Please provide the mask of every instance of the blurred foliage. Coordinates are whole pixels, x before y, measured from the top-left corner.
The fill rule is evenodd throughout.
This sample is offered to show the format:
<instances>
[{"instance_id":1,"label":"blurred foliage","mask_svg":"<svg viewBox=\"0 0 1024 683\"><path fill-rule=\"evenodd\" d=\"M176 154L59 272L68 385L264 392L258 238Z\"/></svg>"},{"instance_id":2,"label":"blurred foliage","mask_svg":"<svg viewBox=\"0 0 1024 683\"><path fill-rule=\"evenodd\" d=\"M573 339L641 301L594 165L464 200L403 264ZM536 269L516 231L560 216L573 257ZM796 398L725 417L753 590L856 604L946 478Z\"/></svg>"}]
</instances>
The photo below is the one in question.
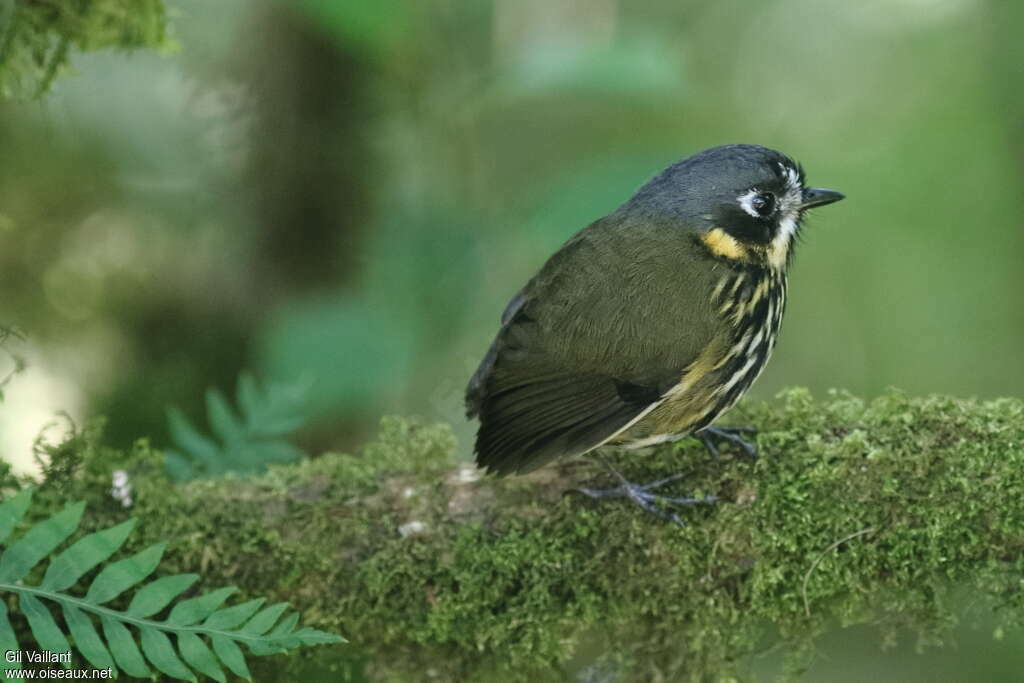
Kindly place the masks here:
<instances>
[{"instance_id":1,"label":"blurred foliage","mask_svg":"<svg viewBox=\"0 0 1024 683\"><path fill-rule=\"evenodd\" d=\"M24 341L18 331L0 326L0 354L7 356L7 361L8 368L4 374L0 375L0 400L3 400L3 390L15 377L19 373L25 370L25 362L23 358L10 348L8 345L11 340Z\"/></svg>"},{"instance_id":2,"label":"blurred foliage","mask_svg":"<svg viewBox=\"0 0 1024 683\"><path fill-rule=\"evenodd\" d=\"M166 18L163 0L86 0L64 1L32 0L3 0L0 4L0 96L21 98L41 95L49 89L60 70L68 65L71 49L87 51L113 48L128 49L166 47Z\"/></svg>"},{"instance_id":3,"label":"blurred foliage","mask_svg":"<svg viewBox=\"0 0 1024 683\"><path fill-rule=\"evenodd\" d=\"M402 38L408 28L408 22L411 17L407 7L407 0L380 0L368 3L360 2L337 2L333 0L300 0L299 5L316 18L324 29L337 37L339 42L355 45L362 49L375 53L394 46L395 42Z\"/></svg>"},{"instance_id":4,"label":"blurred foliage","mask_svg":"<svg viewBox=\"0 0 1024 683\"><path fill-rule=\"evenodd\" d=\"M293 462L303 456L302 452L283 439L302 426L306 420L305 411L309 383L294 383L290 386L274 384L262 389L250 373L242 373L238 381L237 399L238 415L223 394L214 388L206 391L207 416L216 441L202 434L176 407L168 410L169 430L175 448L165 451L165 463L169 474L176 482L203 476L217 476L231 471L247 473L261 472L270 464Z\"/></svg>"},{"instance_id":5,"label":"blurred foliage","mask_svg":"<svg viewBox=\"0 0 1024 683\"><path fill-rule=\"evenodd\" d=\"M458 422L461 388L491 336L504 303L566 237L623 201L645 178L681 156L722 141L753 141L778 147L804 161L814 182L845 190L851 200L813 218L793 270L790 307L778 353L754 393L764 395L787 383L846 387L870 395L893 383L909 390L991 395L1013 393L1024 381L1024 369L1010 362L1024 327L1024 313L1005 292L1020 291L1024 277L1012 256L1024 247L1023 216L1013 190L1024 170L1024 151L1014 140L1024 121L1012 27L1023 25L1020 9L973 0L932 0L931 12L914 12L910 0L852 6L797 0L649 3L642 9L607 0L554 5L539 2L363 3L180 0L169 4L182 50L172 57L79 55L77 69L43 106L0 106L0 143L9 162L0 166L0 320L25 330L82 392L86 404L121 417L110 436L123 446L142 433L165 435L164 406L178 403L195 420L203 386L227 384L246 366L267 377L315 376L314 403L319 417L302 436L312 448L358 440L381 410L411 410ZM77 362L62 351L74 344Z\"/></svg>"}]
</instances>

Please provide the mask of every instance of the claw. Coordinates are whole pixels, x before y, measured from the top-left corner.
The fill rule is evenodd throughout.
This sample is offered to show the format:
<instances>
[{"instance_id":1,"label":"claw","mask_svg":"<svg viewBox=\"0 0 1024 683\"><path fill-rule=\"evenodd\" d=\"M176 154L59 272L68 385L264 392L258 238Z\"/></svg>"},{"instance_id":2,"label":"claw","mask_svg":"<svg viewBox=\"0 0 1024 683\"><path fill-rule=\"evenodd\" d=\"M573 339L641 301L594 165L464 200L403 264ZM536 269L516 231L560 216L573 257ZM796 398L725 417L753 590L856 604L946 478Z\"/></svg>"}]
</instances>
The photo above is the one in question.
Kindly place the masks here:
<instances>
[{"instance_id":1,"label":"claw","mask_svg":"<svg viewBox=\"0 0 1024 683\"><path fill-rule=\"evenodd\" d=\"M716 460L721 456L715 440L729 442L739 447L751 459L757 459L757 446L739 435L742 434L756 434L757 429L749 427L707 427L692 435L698 439Z\"/></svg>"},{"instance_id":2,"label":"claw","mask_svg":"<svg viewBox=\"0 0 1024 683\"><path fill-rule=\"evenodd\" d=\"M604 465L622 482L620 486L607 489L577 488L573 489L595 499L621 497L627 498L647 511L661 518L675 523L681 526L686 525L675 511L661 509L657 504L681 505L713 503L719 499L715 496L709 496L702 498L663 496L650 491L654 489L681 478L685 475L680 473L643 485L634 484L628 481L602 458Z\"/></svg>"}]
</instances>

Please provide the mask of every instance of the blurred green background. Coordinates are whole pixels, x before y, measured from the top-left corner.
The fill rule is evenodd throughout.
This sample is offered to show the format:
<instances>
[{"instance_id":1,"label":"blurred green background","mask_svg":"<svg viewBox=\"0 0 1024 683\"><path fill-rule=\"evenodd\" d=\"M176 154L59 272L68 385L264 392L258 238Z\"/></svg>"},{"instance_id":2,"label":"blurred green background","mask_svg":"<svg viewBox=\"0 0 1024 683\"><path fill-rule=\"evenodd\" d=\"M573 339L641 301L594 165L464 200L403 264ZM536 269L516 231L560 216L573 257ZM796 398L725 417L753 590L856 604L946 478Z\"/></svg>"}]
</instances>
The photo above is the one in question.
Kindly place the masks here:
<instances>
[{"instance_id":1,"label":"blurred green background","mask_svg":"<svg viewBox=\"0 0 1024 683\"><path fill-rule=\"evenodd\" d=\"M455 424L467 456L473 427L462 417L461 390L494 333L504 303L569 235L614 208L663 166L703 148L735 141L776 147L803 162L813 183L843 190L850 199L810 218L791 276L790 303L779 347L752 397L767 398L784 386L841 387L869 397L892 384L915 394L1021 395L1024 273L1024 73L1024 7L995 0L657 0L637 4L615 0L379 0L371 2L239 0L167 0L177 50L164 54L77 54L52 94L39 101L0 103L0 320L27 335L18 346L31 368L8 386L0 430L6 453L21 452L55 410L112 416L107 435L118 446L144 435L167 444L166 408L175 404L202 425L204 390L210 385L230 390L245 367L267 381L312 377L315 419L296 440L309 451L350 448L364 439L381 413L414 413Z\"/></svg>"},{"instance_id":2,"label":"blurred green background","mask_svg":"<svg viewBox=\"0 0 1024 683\"><path fill-rule=\"evenodd\" d=\"M173 53L77 55L53 94L40 101L0 105L0 320L26 332L32 372L8 388L22 410L50 402L9 428L30 431L55 408L114 415L109 436L121 445L141 435L165 438L165 407L175 403L199 421L204 387L230 388L243 367L266 379L313 376L317 421L301 436L311 448L344 448L360 441L381 412L417 413L454 423L465 438L473 428L462 417L461 390L494 332L504 303L569 235L612 209L662 166L701 149L726 142L755 142L781 149L804 163L813 182L843 190L850 200L811 218L792 275L791 302L778 352L752 395L769 398L782 386L843 387L868 397L893 384L910 392L989 396L1020 394L1024 370L1019 358L1024 312L1015 295L1024 290L1022 179L1022 12L1011 3L958 0L616 2L612 0L365 3L171 0Z\"/></svg>"}]
</instances>

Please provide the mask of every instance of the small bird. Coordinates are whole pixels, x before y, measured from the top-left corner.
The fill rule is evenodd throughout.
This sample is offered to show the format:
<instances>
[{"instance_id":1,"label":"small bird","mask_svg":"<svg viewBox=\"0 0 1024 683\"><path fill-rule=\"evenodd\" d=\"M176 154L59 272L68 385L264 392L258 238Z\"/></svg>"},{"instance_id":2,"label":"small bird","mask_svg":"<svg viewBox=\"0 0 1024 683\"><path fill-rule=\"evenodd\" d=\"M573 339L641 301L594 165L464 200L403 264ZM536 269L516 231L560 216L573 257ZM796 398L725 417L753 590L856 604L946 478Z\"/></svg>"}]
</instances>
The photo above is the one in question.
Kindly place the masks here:
<instances>
[{"instance_id":1,"label":"small bird","mask_svg":"<svg viewBox=\"0 0 1024 683\"><path fill-rule=\"evenodd\" d=\"M756 145L736 144L711 148L673 164L645 184L622 206L573 235L510 301L501 317L501 328L465 390L467 417L480 417L475 449L477 464L498 475L526 473L558 457L584 454L606 444L635 449L695 435L716 456L715 441L728 440L754 456L755 448L740 436L749 429L712 427L713 422L740 399L761 372L775 345L786 301L788 269L805 211L845 198L839 191L806 187L802 167L780 152ZM665 513L654 503L690 503L714 500L664 497L650 492L676 476L643 486L630 483L609 466L622 485L608 490L579 489L592 497L626 496L649 511L680 521L677 515Z\"/></svg>"}]
</instances>

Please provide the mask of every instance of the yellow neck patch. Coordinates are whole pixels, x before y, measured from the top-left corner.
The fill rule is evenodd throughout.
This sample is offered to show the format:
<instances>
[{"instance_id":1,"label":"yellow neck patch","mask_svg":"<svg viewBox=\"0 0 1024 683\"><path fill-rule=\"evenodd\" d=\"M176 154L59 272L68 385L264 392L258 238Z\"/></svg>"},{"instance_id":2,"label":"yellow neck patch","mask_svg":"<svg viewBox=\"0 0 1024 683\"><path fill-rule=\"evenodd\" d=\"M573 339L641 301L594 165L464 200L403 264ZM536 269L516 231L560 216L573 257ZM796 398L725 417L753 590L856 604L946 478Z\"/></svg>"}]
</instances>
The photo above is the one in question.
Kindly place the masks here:
<instances>
[{"instance_id":1,"label":"yellow neck patch","mask_svg":"<svg viewBox=\"0 0 1024 683\"><path fill-rule=\"evenodd\" d=\"M780 272L784 271L787 263L789 251L789 240L788 238L783 242L776 240L770 245L767 251L767 259L772 268Z\"/></svg>"},{"instance_id":2,"label":"yellow neck patch","mask_svg":"<svg viewBox=\"0 0 1024 683\"><path fill-rule=\"evenodd\" d=\"M716 256L730 260L743 261L747 261L749 256L746 248L738 241L721 228L714 228L699 237L702 243Z\"/></svg>"}]
</instances>

